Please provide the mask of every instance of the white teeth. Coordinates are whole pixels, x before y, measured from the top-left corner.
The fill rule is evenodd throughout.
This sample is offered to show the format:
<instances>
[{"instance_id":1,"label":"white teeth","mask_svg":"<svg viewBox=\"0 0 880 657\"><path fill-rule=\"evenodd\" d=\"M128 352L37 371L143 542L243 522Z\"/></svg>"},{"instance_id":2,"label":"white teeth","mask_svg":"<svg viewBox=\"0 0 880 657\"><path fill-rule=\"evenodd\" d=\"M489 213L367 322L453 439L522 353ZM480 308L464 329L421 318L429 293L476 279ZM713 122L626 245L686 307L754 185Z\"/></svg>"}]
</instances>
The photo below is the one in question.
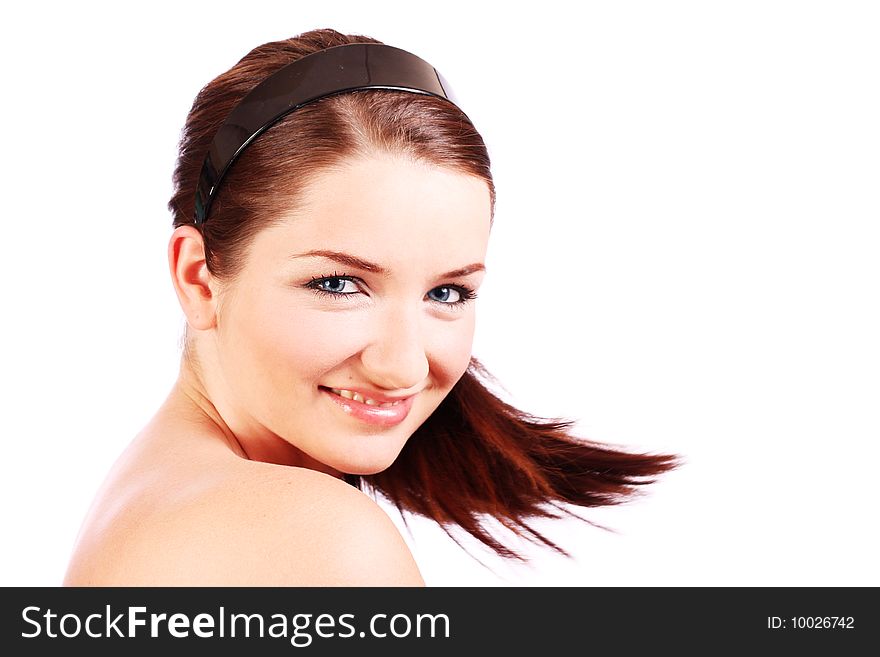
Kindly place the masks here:
<instances>
[{"instance_id":1,"label":"white teeth","mask_svg":"<svg viewBox=\"0 0 880 657\"><path fill-rule=\"evenodd\" d=\"M343 389L330 388L331 392L344 398L363 403L370 406L376 406L382 408L388 408L399 404L400 400L392 402L381 402L364 396L359 393Z\"/></svg>"}]
</instances>

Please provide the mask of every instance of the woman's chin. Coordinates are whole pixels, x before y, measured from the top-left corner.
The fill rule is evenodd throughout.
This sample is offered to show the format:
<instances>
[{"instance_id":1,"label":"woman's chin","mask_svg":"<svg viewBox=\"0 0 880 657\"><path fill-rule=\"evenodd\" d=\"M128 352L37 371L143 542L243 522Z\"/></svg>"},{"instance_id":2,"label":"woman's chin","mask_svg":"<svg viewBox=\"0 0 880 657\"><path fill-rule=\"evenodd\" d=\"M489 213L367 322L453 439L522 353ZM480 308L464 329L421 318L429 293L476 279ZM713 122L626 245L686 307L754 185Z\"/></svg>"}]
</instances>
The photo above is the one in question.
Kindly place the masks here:
<instances>
[{"instance_id":1,"label":"woman's chin","mask_svg":"<svg viewBox=\"0 0 880 657\"><path fill-rule=\"evenodd\" d=\"M392 453L386 453L366 455L361 455L360 458L349 455L342 459L336 460L329 465L339 472L351 475L372 475L377 474L386 470L393 464L399 453L399 450Z\"/></svg>"},{"instance_id":2,"label":"woman's chin","mask_svg":"<svg viewBox=\"0 0 880 657\"><path fill-rule=\"evenodd\" d=\"M345 464L341 464L341 467L337 468L340 472L351 475L373 475L384 471L392 465L394 459L389 460L364 462L349 462Z\"/></svg>"}]
</instances>

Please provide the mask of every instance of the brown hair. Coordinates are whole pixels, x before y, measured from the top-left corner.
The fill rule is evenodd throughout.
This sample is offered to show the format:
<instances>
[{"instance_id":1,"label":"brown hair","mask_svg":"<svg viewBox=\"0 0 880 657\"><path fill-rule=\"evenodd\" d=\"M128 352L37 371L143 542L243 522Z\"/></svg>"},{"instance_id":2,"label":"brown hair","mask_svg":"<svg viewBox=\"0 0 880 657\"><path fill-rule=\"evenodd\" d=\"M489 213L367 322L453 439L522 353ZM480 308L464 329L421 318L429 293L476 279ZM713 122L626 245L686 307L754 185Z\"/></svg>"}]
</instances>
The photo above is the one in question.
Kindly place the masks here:
<instances>
[{"instance_id":1,"label":"brown hair","mask_svg":"<svg viewBox=\"0 0 880 657\"><path fill-rule=\"evenodd\" d=\"M675 456L625 453L571 436L571 422L537 419L505 403L488 388L491 378L474 358L469 368L437 409L409 439L395 462L381 474L345 477L352 484L369 486L387 496L398 508L430 517L445 529L456 524L506 558L520 556L487 532L482 516L491 516L519 535L565 552L524 522L530 517L558 517L568 504L587 508L624 502L653 477L678 465ZM494 216L495 192L486 145L466 116L451 103L434 97L398 91L363 90L321 99L288 115L248 146L228 173L213 202L209 219L196 227L202 233L208 270L222 280L233 280L243 267L251 239L296 204L302 190L316 174L351 156L380 151L395 153L476 176L488 184ZM284 65L313 52L348 43L381 43L375 39L323 29L259 46L203 88L195 100L181 135L170 208L174 227L193 223L196 183L211 139L228 113L255 85Z\"/></svg>"}]
</instances>

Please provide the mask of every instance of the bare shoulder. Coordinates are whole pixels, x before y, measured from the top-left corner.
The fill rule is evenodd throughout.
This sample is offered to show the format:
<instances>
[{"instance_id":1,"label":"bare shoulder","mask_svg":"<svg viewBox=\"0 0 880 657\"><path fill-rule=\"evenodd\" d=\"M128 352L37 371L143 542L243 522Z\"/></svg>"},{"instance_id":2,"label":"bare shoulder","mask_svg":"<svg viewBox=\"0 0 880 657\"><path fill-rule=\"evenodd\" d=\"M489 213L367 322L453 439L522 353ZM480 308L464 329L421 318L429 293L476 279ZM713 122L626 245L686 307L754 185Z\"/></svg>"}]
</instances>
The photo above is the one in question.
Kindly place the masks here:
<instances>
[{"instance_id":1,"label":"bare shoulder","mask_svg":"<svg viewBox=\"0 0 880 657\"><path fill-rule=\"evenodd\" d=\"M417 566L403 538L387 514L366 494L338 479L309 470L248 462L234 473L141 516L140 522L123 522L101 549L104 556L99 565L68 576L68 584L110 585L305 586L424 586Z\"/></svg>"}]
</instances>

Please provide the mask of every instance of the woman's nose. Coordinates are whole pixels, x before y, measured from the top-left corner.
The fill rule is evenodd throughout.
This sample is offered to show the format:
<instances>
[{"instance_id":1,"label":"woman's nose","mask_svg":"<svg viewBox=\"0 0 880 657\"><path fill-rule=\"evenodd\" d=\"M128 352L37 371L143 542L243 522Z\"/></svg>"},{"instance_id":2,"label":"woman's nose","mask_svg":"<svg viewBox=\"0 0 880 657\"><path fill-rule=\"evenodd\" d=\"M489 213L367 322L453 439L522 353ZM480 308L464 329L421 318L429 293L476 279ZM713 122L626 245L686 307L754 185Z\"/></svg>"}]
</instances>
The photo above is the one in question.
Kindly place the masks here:
<instances>
[{"instance_id":1,"label":"woman's nose","mask_svg":"<svg viewBox=\"0 0 880 657\"><path fill-rule=\"evenodd\" d=\"M388 390L404 390L416 387L428 377L429 365L423 338L420 314L413 310L388 310L378 317L371 338L361 354L361 358L366 374L373 384Z\"/></svg>"}]
</instances>

